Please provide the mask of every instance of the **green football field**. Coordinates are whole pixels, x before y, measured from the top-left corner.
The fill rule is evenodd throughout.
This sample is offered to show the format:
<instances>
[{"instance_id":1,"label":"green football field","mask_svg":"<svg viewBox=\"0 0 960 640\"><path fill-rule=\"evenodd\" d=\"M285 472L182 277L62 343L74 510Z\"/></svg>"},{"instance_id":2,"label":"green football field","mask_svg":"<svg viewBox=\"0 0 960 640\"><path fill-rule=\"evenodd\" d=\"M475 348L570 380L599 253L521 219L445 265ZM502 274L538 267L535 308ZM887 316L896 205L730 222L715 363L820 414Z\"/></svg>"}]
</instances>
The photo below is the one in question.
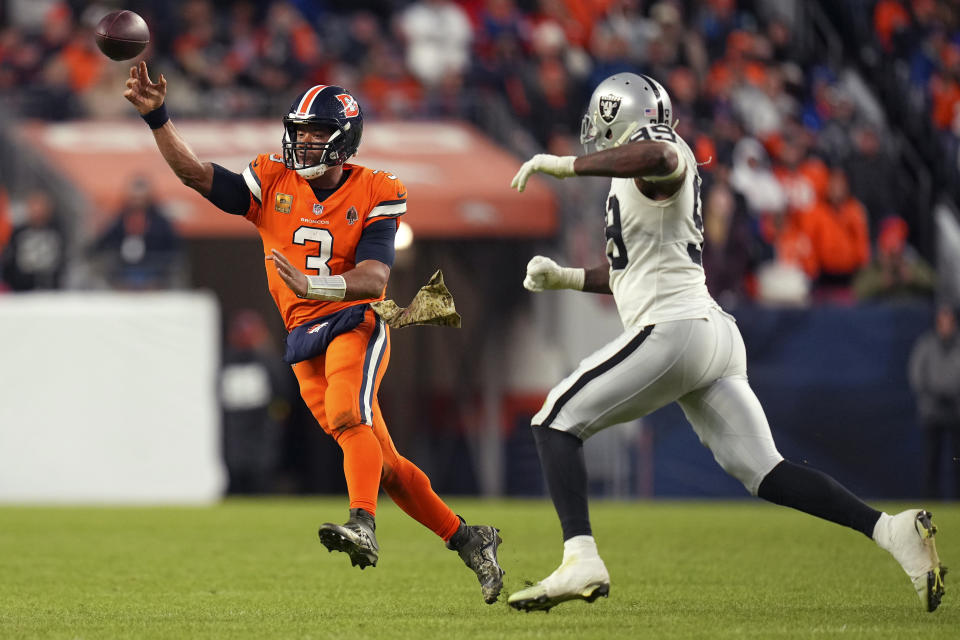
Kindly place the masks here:
<instances>
[{"instance_id":1,"label":"green football field","mask_svg":"<svg viewBox=\"0 0 960 640\"><path fill-rule=\"evenodd\" d=\"M858 533L758 501L716 502L595 502L592 509L596 537L612 578L610 599L562 604L547 614L515 612L504 603L484 605L474 575L433 534L409 519L384 497L378 516L379 566L360 571L342 553L328 554L315 537L318 523L345 520L346 507L343 499L287 499L231 500L212 508L0 508L0 638L445 638L853 638L960 638L960 585L946 581L947 593L938 612L923 612L907 577L889 555ZM454 498L449 503L471 522L496 524L502 531L501 557L507 594L550 573L561 561L560 529L547 501L484 501ZM927 504L940 530L937 540L943 564L960 566L960 504ZM892 512L910 505L883 503Z\"/></svg>"}]
</instances>

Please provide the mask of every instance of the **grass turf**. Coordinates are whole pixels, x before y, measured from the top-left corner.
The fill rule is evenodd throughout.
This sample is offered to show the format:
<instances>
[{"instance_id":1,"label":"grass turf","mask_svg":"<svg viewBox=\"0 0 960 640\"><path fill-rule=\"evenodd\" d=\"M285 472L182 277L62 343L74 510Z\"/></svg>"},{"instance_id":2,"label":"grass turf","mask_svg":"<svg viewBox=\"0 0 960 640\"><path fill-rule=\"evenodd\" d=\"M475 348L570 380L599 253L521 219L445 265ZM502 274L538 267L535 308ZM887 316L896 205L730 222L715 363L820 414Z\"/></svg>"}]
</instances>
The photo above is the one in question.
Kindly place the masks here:
<instances>
[{"instance_id":1,"label":"grass turf","mask_svg":"<svg viewBox=\"0 0 960 640\"><path fill-rule=\"evenodd\" d=\"M560 530L548 501L488 501L453 499L450 505L472 522L499 525L504 539L499 558L507 573L500 603L484 605L475 577L439 540L384 499L378 515L379 566L360 571L342 554L328 554L316 539L316 526L325 520L342 521L347 513L342 499L231 500L213 508L96 508L0 507L0 638L466 638L839 638L960 638L960 588L947 579L947 593L937 613L923 613L908 579L892 558L858 533L752 499L734 502L596 502L591 506L595 533L612 578L611 597L589 604L578 601L562 604L548 614L516 612L506 606L506 594L547 575L560 562ZM960 504L932 504L941 560L960 569ZM882 504L890 513L910 505Z\"/></svg>"}]
</instances>

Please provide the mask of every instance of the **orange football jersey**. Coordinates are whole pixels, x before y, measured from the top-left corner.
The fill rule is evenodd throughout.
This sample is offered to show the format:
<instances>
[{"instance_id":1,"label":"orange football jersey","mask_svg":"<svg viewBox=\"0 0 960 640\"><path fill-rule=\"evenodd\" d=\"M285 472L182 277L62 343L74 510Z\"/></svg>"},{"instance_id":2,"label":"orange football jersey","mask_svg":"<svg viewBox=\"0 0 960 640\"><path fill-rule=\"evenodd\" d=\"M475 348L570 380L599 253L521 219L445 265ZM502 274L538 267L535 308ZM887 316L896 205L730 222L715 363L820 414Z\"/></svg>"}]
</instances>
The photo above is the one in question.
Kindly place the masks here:
<instances>
[{"instance_id":1,"label":"orange football jersey","mask_svg":"<svg viewBox=\"0 0 960 640\"><path fill-rule=\"evenodd\" d=\"M243 176L251 192L251 205L245 217L258 228L266 257L275 248L284 254L292 264L308 275L338 275L355 267L355 253L364 228L376 221L396 218L406 212L406 188L394 174L353 164L344 164L344 171L349 173L346 181L323 202L319 202L307 181L293 170L287 169L279 155L260 154L244 169ZM301 299L290 290L278 275L272 262L265 261L269 290L282 316L287 329L291 330L307 321L333 313L349 306L367 303L384 297L382 291L379 298L336 302Z\"/></svg>"}]
</instances>

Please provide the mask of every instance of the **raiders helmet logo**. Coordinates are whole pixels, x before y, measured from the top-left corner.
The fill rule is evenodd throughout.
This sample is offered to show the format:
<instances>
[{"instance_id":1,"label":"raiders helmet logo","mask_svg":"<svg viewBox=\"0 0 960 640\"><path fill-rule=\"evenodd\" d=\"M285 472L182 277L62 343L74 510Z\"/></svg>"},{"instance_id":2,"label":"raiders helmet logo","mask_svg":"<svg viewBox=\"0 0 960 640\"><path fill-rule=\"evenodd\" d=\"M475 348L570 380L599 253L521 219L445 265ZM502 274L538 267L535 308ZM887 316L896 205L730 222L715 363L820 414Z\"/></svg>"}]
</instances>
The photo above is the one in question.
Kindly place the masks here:
<instances>
[{"instance_id":1,"label":"raiders helmet logo","mask_svg":"<svg viewBox=\"0 0 960 640\"><path fill-rule=\"evenodd\" d=\"M359 217L356 209L353 205L348 210L346 214L346 219L349 225L352 225L357 222Z\"/></svg>"},{"instance_id":2,"label":"raiders helmet logo","mask_svg":"<svg viewBox=\"0 0 960 640\"><path fill-rule=\"evenodd\" d=\"M605 96L602 96L599 101L599 114L601 118L605 123L610 124L616 117L619 111L622 99L621 97L613 95L609 95Z\"/></svg>"},{"instance_id":3,"label":"raiders helmet logo","mask_svg":"<svg viewBox=\"0 0 960 640\"><path fill-rule=\"evenodd\" d=\"M356 117L359 113L359 106L355 99L350 94L338 94L336 97L342 104L344 108L344 117Z\"/></svg>"}]
</instances>

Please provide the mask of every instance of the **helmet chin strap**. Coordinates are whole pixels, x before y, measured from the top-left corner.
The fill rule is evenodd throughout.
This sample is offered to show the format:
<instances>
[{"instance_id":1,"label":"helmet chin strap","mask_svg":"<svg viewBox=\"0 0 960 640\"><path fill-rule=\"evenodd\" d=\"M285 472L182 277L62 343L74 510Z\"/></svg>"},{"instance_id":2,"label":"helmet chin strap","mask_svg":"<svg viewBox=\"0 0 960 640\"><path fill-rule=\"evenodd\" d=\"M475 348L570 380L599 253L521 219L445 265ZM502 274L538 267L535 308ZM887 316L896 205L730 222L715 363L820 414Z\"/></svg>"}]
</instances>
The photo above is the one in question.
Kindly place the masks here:
<instances>
[{"instance_id":1,"label":"helmet chin strap","mask_svg":"<svg viewBox=\"0 0 960 640\"><path fill-rule=\"evenodd\" d=\"M624 132L614 143L611 147L616 147L621 145L639 128L640 122L638 121L634 121L629 125Z\"/></svg>"},{"instance_id":2,"label":"helmet chin strap","mask_svg":"<svg viewBox=\"0 0 960 640\"><path fill-rule=\"evenodd\" d=\"M329 166L325 164L320 164L311 167L295 170L297 174L305 179L310 180L322 176L327 170Z\"/></svg>"}]
</instances>

